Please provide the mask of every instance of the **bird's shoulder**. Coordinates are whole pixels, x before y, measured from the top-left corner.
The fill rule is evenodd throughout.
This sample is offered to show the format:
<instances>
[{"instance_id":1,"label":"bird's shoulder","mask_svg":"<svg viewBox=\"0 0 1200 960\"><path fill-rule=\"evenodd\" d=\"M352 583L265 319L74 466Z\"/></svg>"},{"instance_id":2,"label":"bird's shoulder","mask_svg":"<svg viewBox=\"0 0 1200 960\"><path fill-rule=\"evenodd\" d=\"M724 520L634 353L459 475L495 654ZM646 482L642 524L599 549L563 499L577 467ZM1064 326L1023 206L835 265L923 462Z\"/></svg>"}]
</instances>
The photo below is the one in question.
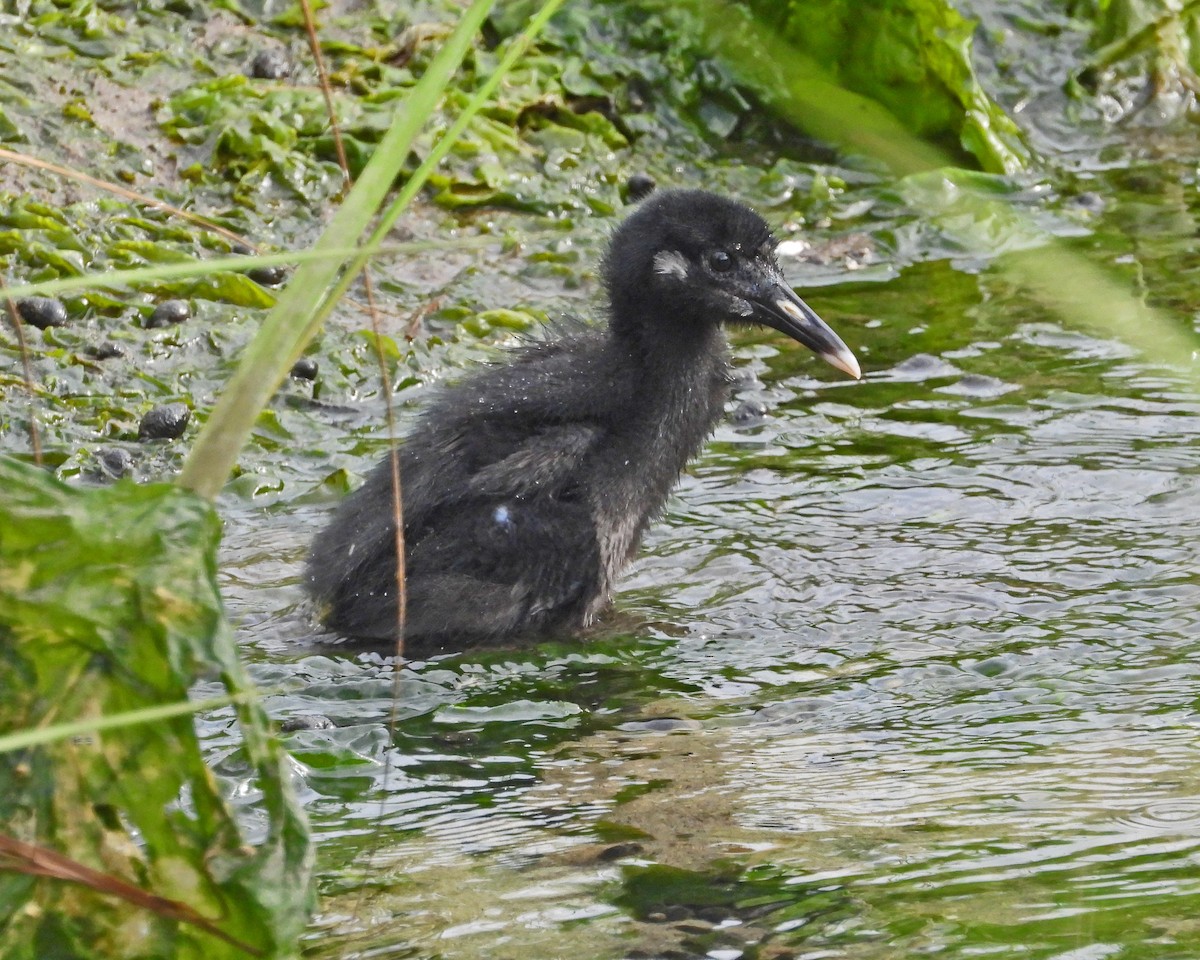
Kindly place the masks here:
<instances>
[{"instance_id":1,"label":"bird's shoulder","mask_svg":"<svg viewBox=\"0 0 1200 960\"><path fill-rule=\"evenodd\" d=\"M560 494L577 482L576 472L612 429L623 399L632 389L621 363L613 360L603 332L577 324L557 328L552 338L527 341L508 350L502 359L444 387L428 400L422 416L401 447L407 490L423 503Z\"/></svg>"},{"instance_id":2,"label":"bird's shoulder","mask_svg":"<svg viewBox=\"0 0 1200 960\"><path fill-rule=\"evenodd\" d=\"M543 425L601 421L614 412L633 389L636 372L618 356L604 331L577 321L556 323L545 337L526 340L506 350L502 356L439 390L428 404L424 421L448 424L459 430L465 422L477 427L482 421L501 428L538 427Z\"/></svg>"}]
</instances>

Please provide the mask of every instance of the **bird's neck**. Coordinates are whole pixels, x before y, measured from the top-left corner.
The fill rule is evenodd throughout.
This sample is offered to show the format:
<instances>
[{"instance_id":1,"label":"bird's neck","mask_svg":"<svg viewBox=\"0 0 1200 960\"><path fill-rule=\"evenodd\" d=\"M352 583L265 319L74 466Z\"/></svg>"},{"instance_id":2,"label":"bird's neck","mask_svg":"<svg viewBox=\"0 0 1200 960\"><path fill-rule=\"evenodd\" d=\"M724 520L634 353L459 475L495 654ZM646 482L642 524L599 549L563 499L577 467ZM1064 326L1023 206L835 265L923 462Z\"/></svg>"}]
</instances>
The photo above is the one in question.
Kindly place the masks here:
<instances>
[{"instance_id":1,"label":"bird's neck","mask_svg":"<svg viewBox=\"0 0 1200 960\"><path fill-rule=\"evenodd\" d=\"M714 363L727 363L728 346L721 325L705 318L692 316L686 313L672 313L669 305L657 310L643 311L614 311L609 324L610 336L613 342L629 352L649 371L656 369L687 379L689 374L710 370Z\"/></svg>"},{"instance_id":2,"label":"bird's neck","mask_svg":"<svg viewBox=\"0 0 1200 960\"><path fill-rule=\"evenodd\" d=\"M721 414L727 390L729 367L728 343L719 324L701 322L681 328L671 323L623 331L611 330L611 342L622 359L624 368L636 371L630 389L641 411L655 411L644 417L643 423L655 425L678 437L681 454L686 457L693 455Z\"/></svg>"}]
</instances>

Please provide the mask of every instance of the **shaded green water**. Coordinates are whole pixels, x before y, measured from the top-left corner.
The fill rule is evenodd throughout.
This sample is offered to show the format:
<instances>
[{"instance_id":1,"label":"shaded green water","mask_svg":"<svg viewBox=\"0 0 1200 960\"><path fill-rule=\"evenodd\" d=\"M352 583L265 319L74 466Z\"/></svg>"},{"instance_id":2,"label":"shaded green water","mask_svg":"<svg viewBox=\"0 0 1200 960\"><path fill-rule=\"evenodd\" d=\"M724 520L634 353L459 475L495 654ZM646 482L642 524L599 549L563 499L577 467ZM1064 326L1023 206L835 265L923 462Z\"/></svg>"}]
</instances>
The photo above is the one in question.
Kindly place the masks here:
<instances>
[{"instance_id":1,"label":"shaded green water","mask_svg":"<svg viewBox=\"0 0 1200 960\"><path fill-rule=\"evenodd\" d=\"M1187 958L1200 954L1200 595L1196 543L1200 528L1200 424L1194 356L1155 366L1100 330L1065 329L995 271L967 261L908 262L894 252L861 275L878 280L809 289L808 298L862 356L866 380L839 382L801 350L765 334L738 341L739 401L761 402L766 415L723 427L687 476L624 583L614 616L589 639L409 664L400 680L395 737L386 730L394 681L386 658L296 642L313 632L297 580L304 549L331 509L329 502L278 502L268 511L228 497L224 588L260 682L294 687L269 703L278 718L322 714L334 728L289 733L300 788L321 843L324 901L306 948L313 957L899 957ZM1094 182L1107 207L1078 248L1143 278L1157 302L1196 317L1194 185L1165 174L1163 193L1127 191L1120 174ZM383 447L378 409L316 414L328 427L290 469L315 477L337 465L365 471ZM845 265L790 264L799 285L846 277ZM214 756L233 751L220 718L205 723ZM453 363L492 355L486 342L454 355ZM236 780L237 756L217 764Z\"/></svg>"}]
</instances>

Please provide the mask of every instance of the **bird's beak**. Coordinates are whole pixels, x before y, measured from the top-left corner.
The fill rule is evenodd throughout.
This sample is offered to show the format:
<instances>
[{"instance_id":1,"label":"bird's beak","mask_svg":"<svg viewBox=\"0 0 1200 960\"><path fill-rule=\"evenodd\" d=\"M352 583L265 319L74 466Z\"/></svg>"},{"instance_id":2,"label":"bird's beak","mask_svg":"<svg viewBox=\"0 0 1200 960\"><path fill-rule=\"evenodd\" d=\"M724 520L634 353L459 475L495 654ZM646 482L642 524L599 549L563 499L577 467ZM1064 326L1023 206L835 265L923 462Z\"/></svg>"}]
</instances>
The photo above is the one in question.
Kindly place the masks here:
<instances>
[{"instance_id":1,"label":"bird's beak","mask_svg":"<svg viewBox=\"0 0 1200 960\"><path fill-rule=\"evenodd\" d=\"M753 302L755 309L754 319L786 334L807 347L828 363L857 379L861 379L861 369L855 356L837 334L785 283L777 282L769 285Z\"/></svg>"}]
</instances>

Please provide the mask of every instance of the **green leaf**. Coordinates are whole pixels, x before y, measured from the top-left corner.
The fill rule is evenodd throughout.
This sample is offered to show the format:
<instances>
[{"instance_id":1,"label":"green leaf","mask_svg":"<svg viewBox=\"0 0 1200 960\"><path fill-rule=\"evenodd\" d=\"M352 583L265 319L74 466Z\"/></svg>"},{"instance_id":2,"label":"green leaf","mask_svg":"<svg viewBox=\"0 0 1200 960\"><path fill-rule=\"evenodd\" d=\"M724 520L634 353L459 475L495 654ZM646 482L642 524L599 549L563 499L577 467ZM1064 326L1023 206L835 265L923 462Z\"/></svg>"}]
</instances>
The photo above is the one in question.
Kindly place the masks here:
<instances>
[{"instance_id":1,"label":"green leaf","mask_svg":"<svg viewBox=\"0 0 1200 960\"><path fill-rule=\"evenodd\" d=\"M797 78L802 75L815 92L825 85L845 104L835 109L837 126L866 125L885 137L884 123L890 122L907 133L933 143L958 141L989 172L1014 173L1026 167L1030 153L1017 126L983 90L970 59L975 24L961 16L948 0L885 0L872 6L871 16L863 16L861 6L848 0L792 0L784 5L771 0L747 0L747 5L761 21L747 30L734 19L716 26L726 32L722 46L738 77L752 86L770 103L777 103L785 92L778 88L776 76L755 37L764 31L792 50L780 59ZM788 114L801 125L806 125L804 109ZM856 106L846 95L856 95L870 102ZM822 123L814 132L835 139ZM717 10L732 11L728 4L712 4ZM831 108L837 101L830 96L825 102Z\"/></svg>"},{"instance_id":2,"label":"green leaf","mask_svg":"<svg viewBox=\"0 0 1200 960\"><path fill-rule=\"evenodd\" d=\"M310 909L311 844L302 812L290 792L286 759L256 702L243 702L236 710L248 774L261 792L264 837L252 848L202 758L192 716L174 713L198 680L218 678L229 695L244 698L249 690L214 582L220 523L207 503L173 486L126 483L86 490L70 488L31 466L0 457L0 670L0 730L31 730L68 723L92 732L0 754L0 820L14 839L47 848L153 894L182 902L231 937L269 956L291 953ZM247 953L196 925L183 923L83 885L0 871L0 942L5 960L32 960L49 955L87 958L120 957L239 958ZM114 726L111 718L160 710L153 723Z\"/></svg>"}]
</instances>

